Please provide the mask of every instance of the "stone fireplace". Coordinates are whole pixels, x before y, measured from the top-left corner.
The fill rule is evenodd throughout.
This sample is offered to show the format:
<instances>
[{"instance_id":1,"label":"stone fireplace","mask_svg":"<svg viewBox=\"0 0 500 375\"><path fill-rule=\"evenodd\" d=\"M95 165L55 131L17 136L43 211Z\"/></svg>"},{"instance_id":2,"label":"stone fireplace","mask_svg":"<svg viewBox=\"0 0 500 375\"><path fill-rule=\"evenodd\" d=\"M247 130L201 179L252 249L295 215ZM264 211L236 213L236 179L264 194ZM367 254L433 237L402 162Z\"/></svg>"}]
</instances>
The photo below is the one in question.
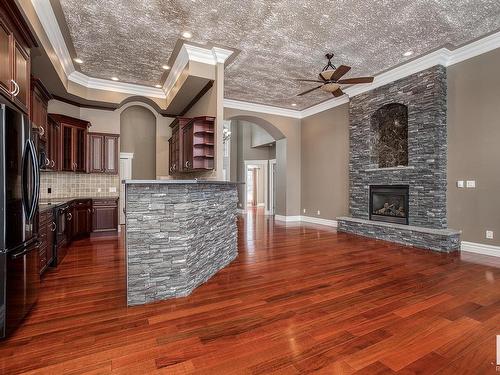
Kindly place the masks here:
<instances>
[{"instance_id":1,"label":"stone fireplace","mask_svg":"<svg viewBox=\"0 0 500 375\"><path fill-rule=\"evenodd\" d=\"M460 232L448 229L446 199L447 178L446 173L447 157L446 68L438 65L386 85L355 96L350 100L350 158L349 167L350 189L350 217L337 218L339 230L439 251L452 251L458 249Z\"/></svg>"}]
</instances>

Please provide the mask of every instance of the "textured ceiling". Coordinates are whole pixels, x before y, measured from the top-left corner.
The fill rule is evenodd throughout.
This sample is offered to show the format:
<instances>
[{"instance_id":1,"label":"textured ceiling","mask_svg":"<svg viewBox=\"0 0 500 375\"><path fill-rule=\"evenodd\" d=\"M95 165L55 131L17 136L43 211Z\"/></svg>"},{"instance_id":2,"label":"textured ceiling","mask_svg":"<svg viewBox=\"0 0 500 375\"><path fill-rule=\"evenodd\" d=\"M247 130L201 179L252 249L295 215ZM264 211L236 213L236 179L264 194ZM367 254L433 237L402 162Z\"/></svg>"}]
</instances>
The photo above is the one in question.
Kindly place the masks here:
<instances>
[{"instance_id":1,"label":"textured ceiling","mask_svg":"<svg viewBox=\"0 0 500 375\"><path fill-rule=\"evenodd\" d=\"M211 43L242 50L226 71L225 98L236 99L290 108L292 103L298 103L297 108L304 108L330 98L329 94L318 91L300 98L294 96L312 85L294 82L292 78L314 78L325 63L324 54L332 50L336 55L333 63L353 66L352 71L345 77L377 74L416 56L424 54L444 45L459 46L484 35L500 29L500 0L332 0L140 0L60 0L77 54L84 60L81 70L89 76L108 79L116 75L123 81L148 85L157 85L163 72L161 66L167 62L181 33L186 30L193 32L192 42ZM409 50L414 52L413 57L403 57L403 53Z\"/></svg>"}]
</instances>

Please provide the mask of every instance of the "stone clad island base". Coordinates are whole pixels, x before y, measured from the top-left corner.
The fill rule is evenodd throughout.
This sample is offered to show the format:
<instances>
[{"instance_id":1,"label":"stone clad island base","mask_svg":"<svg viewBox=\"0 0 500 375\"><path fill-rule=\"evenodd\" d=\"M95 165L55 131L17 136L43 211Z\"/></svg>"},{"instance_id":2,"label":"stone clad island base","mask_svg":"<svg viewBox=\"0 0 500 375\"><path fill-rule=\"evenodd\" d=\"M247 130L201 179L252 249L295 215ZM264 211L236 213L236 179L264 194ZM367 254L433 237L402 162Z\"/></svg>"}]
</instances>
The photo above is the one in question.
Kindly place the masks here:
<instances>
[{"instance_id":1,"label":"stone clad island base","mask_svg":"<svg viewBox=\"0 0 500 375\"><path fill-rule=\"evenodd\" d=\"M220 181L174 180L155 180L149 181L125 180L126 198L125 204L126 230L127 282L127 305L138 305L171 298L187 296L197 287L205 282L237 257L237 183Z\"/></svg>"}]
</instances>

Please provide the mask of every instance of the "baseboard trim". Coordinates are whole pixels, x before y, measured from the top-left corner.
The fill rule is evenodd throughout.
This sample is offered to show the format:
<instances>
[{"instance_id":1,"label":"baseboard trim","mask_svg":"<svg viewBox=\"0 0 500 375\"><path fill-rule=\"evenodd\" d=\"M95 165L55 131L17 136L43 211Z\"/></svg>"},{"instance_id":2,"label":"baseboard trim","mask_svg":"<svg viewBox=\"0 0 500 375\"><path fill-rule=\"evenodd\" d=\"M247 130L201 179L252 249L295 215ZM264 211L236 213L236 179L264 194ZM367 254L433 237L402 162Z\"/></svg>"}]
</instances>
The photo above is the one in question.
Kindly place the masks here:
<instances>
[{"instance_id":1,"label":"baseboard trim","mask_svg":"<svg viewBox=\"0 0 500 375\"><path fill-rule=\"evenodd\" d=\"M294 216L275 215L275 220L286 222L304 222L316 224L323 225L331 227L337 227L337 222L336 220L332 220L314 217L304 216L299 215L295 216Z\"/></svg>"},{"instance_id":2,"label":"baseboard trim","mask_svg":"<svg viewBox=\"0 0 500 375\"><path fill-rule=\"evenodd\" d=\"M489 245L485 244L471 242L463 241L461 243L461 250L467 252L497 257L500 257L500 246Z\"/></svg>"}]
</instances>

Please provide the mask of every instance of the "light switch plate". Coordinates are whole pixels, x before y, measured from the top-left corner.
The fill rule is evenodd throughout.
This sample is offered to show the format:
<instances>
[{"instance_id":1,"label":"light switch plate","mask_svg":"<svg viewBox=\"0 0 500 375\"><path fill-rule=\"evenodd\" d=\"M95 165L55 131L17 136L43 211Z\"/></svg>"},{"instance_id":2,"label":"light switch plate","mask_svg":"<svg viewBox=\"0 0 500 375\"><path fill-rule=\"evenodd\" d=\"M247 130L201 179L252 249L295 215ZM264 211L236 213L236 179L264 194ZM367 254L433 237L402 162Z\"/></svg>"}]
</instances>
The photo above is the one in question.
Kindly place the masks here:
<instances>
[{"instance_id":1,"label":"light switch plate","mask_svg":"<svg viewBox=\"0 0 500 375\"><path fill-rule=\"evenodd\" d=\"M306 213L306 209L304 207L303 212L304 213Z\"/></svg>"},{"instance_id":2,"label":"light switch plate","mask_svg":"<svg viewBox=\"0 0 500 375\"><path fill-rule=\"evenodd\" d=\"M320 215L320 210L318 210L317 213L317 215Z\"/></svg>"},{"instance_id":3,"label":"light switch plate","mask_svg":"<svg viewBox=\"0 0 500 375\"><path fill-rule=\"evenodd\" d=\"M117 191L116 187L109 187L109 192L111 192L116 193Z\"/></svg>"},{"instance_id":4,"label":"light switch plate","mask_svg":"<svg viewBox=\"0 0 500 375\"><path fill-rule=\"evenodd\" d=\"M462 180L458 180L457 183L457 187L460 188L464 188L465 186L464 181Z\"/></svg>"},{"instance_id":5,"label":"light switch plate","mask_svg":"<svg viewBox=\"0 0 500 375\"><path fill-rule=\"evenodd\" d=\"M476 186L476 181L474 180L467 180L466 183L467 188L475 188Z\"/></svg>"},{"instance_id":6,"label":"light switch plate","mask_svg":"<svg viewBox=\"0 0 500 375\"><path fill-rule=\"evenodd\" d=\"M99 188L98 187L97 192L101 192L102 190L103 189Z\"/></svg>"},{"instance_id":7,"label":"light switch plate","mask_svg":"<svg viewBox=\"0 0 500 375\"><path fill-rule=\"evenodd\" d=\"M486 230L486 238L489 239L493 239L494 237L494 232L490 230Z\"/></svg>"}]
</instances>

